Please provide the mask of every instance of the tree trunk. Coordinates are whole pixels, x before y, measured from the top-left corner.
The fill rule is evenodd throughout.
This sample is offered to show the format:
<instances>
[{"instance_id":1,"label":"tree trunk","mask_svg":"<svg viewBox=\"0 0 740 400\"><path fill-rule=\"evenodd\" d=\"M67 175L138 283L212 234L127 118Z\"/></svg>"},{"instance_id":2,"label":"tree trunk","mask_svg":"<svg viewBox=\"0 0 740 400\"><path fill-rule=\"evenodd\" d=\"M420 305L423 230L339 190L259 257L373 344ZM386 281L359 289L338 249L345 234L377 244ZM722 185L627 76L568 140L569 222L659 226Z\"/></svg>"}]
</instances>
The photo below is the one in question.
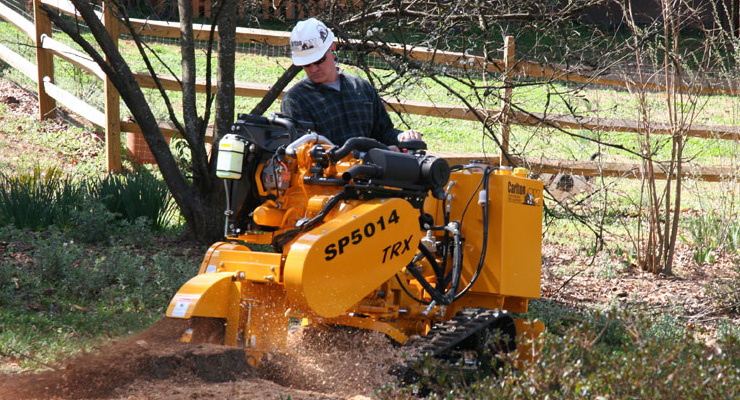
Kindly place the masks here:
<instances>
[{"instance_id":1,"label":"tree trunk","mask_svg":"<svg viewBox=\"0 0 740 400\"><path fill-rule=\"evenodd\" d=\"M225 0L220 2L220 8L216 12L219 31L218 56L218 75L216 101L214 137L214 143L229 132L234 121L235 93L235 63L236 41L236 7L235 0ZM217 154L215 148L213 154Z\"/></svg>"},{"instance_id":2,"label":"tree trunk","mask_svg":"<svg viewBox=\"0 0 740 400\"><path fill-rule=\"evenodd\" d=\"M166 183L186 222L186 236L205 243L209 243L222 237L223 204L223 190L216 185L215 170L212 174L206 157L193 157L193 170L206 172L194 175L193 184L189 185L178 167L155 117L132 72L89 3L82 0L71 0L90 30L100 48L110 61L106 62L102 55L80 34L77 28L60 17L55 10L45 6L42 7L54 24L73 39L101 68L111 80L142 130L144 138L152 152ZM205 154L203 133L196 113L194 97L185 100L186 127L182 132L191 147L192 154ZM194 67L195 57L187 57L188 49L183 49L184 71L192 71L192 73L184 72L183 91L188 92L187 87L192 83L194 95ZM187 45L187 26L192 24L186 23L183 36ZM119 7L119 12L125 16L125 10ZM141 57L147 57L144 53L140 47Z\"/></svg>"}]
</instances>

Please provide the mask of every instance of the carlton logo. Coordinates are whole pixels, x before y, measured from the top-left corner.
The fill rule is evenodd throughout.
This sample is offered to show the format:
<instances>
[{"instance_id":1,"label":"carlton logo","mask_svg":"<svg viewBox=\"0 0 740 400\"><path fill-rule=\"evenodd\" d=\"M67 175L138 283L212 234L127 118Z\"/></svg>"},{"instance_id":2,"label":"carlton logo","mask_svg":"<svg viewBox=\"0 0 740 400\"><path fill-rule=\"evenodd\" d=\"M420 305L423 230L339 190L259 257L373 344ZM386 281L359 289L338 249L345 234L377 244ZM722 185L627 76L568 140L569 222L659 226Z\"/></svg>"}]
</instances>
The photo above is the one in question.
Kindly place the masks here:
<instances>
[{"instance_id":1,"label":"carlton logo","mask_svg":"<svg viewBox=\"0 0 740 400\"><path fill-rule=\"evenodd\" d=\"M524 195L526 192L526 187L523 185L516 183L508 182L508 193L511 194Z\"/></svg>"}]
</instances>

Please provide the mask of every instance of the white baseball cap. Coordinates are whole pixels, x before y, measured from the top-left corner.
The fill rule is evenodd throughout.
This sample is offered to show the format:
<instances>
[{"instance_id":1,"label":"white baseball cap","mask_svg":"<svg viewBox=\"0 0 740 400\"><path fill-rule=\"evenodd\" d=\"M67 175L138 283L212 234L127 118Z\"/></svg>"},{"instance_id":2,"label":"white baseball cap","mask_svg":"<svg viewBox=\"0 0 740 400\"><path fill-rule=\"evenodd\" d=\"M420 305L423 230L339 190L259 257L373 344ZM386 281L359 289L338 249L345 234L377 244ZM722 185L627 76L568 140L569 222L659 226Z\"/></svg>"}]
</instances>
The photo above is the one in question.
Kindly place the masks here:
<instances>
[{"instance_id":1,"label":"white baseball cap","mask_svg":"<svg viewBox=\"0 0 740 400\"><path fill-rule=\"evenodd\" d=\"M329 49L333 43L335 37L332 31L322 22L314 18L299 21L293 29L290 38L291 55L293 63L297 66L304 66L312 63L320 59Z\"/></svg>"}]
</instances>

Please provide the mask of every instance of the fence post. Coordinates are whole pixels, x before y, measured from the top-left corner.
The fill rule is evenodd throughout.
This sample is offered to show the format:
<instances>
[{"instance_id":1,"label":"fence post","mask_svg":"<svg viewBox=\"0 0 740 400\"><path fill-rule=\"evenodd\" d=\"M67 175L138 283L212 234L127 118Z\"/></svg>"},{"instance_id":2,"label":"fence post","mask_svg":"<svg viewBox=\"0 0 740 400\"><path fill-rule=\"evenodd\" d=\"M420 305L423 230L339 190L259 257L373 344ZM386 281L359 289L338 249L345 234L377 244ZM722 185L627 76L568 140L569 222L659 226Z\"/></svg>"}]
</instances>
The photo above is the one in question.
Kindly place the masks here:
<instances>
[{"instance_id":1,"label":"fence post","mask_svg":"<svg viewBox=\"0 0 740 400\"><path fill-rule=\"evenodd\" d=\"M288 1L283 3L283 7L284 6L286 11L285 14L285 18L288 20L294 20L297 18L296 15L296 5L297 4L292 1Z\"/></svg>"},{"instance_id":2,"label":"fence post","mask_svg":"<svg viewBox=\"0 0 740 400\"><path fill-rule=\"evenodd\" d=\"M117 90L108 76L106 75L104 82L105 90L105 107L106 123L105 132L106 154L107 168L108 172L121 172L122 168L121 154L122 150L121 142L120 121L120 98ZM104 24L115 45L118 46L119 28L119 23L113 12L112 8L108 2L103 2L103 8ZM107 63L110 60L106 59Z\"/></svg>"},{"instance_id":3,"label":"fence post","mask_svg":"<svg viewBox=\"0 0 740 400\"><path fill-rule=\"evenodd\" d=\"M272 2L269 0L263 0L262 3L262 8L263 20L267 20L271 19L272 11L271 13L270 9L272 6Z\"/></svg>"},{"instance_id":4,"label":"fence post","mask_svg":"<svg viewBox=\"0 0 740 400\"><path fill-rule=\"evenodd\" d=\"M512 87L512 79L515 60L514 56L515 52L515 42L513 36L506 36L504 42L504 63L505 73L503 81L503 86L504 92L502 98L502 104L500 124L501 144L500 165L505 166L511 165L506 155L509 150L509 144L510 128L509 121L511 113Z\"/></svg>"},{"instance_id":5,"label":"fence post","mask_svg":"<svg viewBox=\"0 0 740 400\"><path fill-rule=\"evenodd\" d=\"M212 9L213 5L211 0L204 0L203 5L204 11L203 11L205 18L210 19L212 15Z\"/></svg>"},{"instance_id":6,"label":"fence post","mask_svg":"<svg viewBox=\"0 0 740 400\"><path fill-rule=\"evenodd\" d=\"M40 7L40 0L33 0L34 12L36 53L37 75L38 83L39 119L41 120L52 117L56 106L56 101L46 93L44 86L45 79L48 78L49 82L54 83L54 71L53 54L42 48L43 36L51 37L52 33L52 28L51 23L47 15Z\"/></svg>"}]
</instances>

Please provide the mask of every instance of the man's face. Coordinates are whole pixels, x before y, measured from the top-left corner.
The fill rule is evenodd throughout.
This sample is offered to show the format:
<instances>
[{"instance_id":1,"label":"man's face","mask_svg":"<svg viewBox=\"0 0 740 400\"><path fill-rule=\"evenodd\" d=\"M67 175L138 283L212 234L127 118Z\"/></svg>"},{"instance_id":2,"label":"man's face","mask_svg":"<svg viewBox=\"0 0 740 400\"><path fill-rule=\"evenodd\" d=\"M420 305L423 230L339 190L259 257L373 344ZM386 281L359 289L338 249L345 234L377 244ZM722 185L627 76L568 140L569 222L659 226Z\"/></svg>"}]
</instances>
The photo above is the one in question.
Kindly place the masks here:
<instances>
[{"instance_id":1,"label":"man's face","mask_svg":"<svg viewBox=\"0 0 740 400\"><path fill-rule=\"evenodd\" d=\"M309 78L315 83L330 83L336 80L338 74L335 65L333 52L332 54L330 49L322 58L311 64L304 65L303 68Z\"/></svg>"}]
</instances>

